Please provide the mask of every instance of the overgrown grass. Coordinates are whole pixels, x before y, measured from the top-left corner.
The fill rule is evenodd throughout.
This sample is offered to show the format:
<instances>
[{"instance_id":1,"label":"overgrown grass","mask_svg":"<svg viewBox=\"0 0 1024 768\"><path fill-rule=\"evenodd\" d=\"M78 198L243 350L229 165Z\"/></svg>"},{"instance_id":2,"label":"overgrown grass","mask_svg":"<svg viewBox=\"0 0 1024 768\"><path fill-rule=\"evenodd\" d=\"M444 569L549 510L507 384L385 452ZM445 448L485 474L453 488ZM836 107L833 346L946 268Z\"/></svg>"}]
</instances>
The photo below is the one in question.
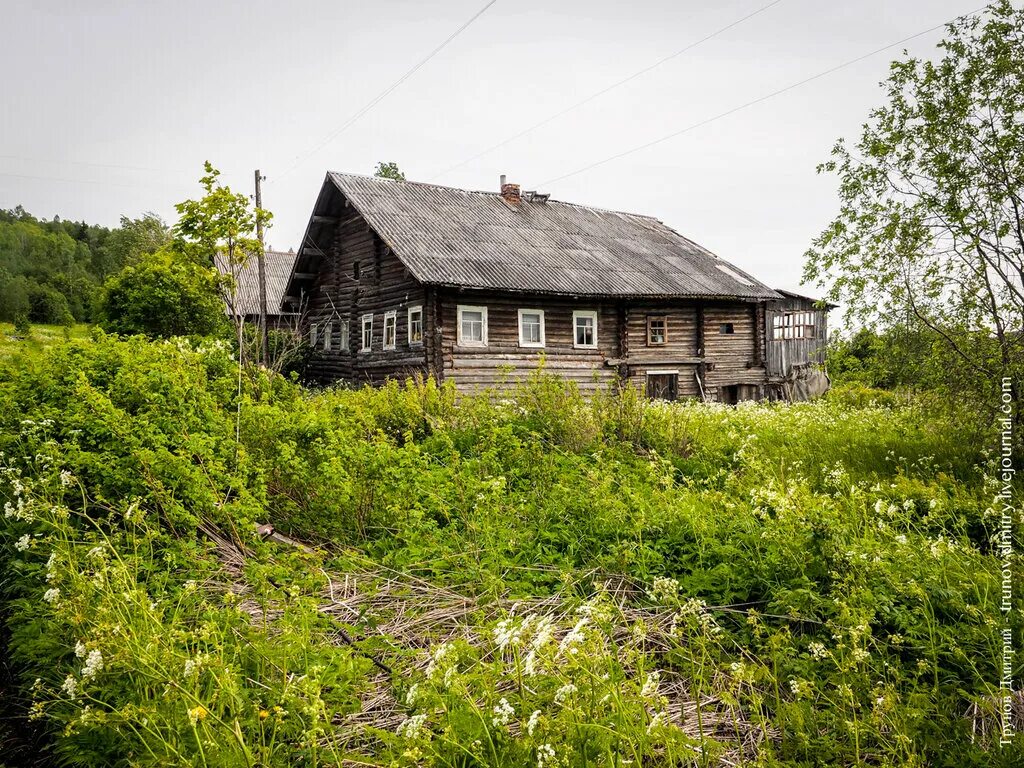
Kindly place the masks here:
<instances>
[{"instance_id":1,"label":"overgrown grass","mask_svg":"<svg viewBox=\"0 0 1024 768\"><path fill-rule=\"evenodd\" d=\"M263 373L247 378L239 410L233 360L221 345L99 337L95 341L56 346L0 372L0 436L7 507L0 536L8 652L19 670L22 718L36 717L45 745L67 764L214 765L366 764L444 766L599 765L1017 765L1021 743L1000 750L994 730L1001 654L994 469L986 452L992 435L945 404L852 388L807 405L718 406L649 404L630 391L584 399L556 379L539 376L512 396L463 398L431 382L313 393ZM254 527L267 521L315 549L262 541Z\"/></svg>"},{"instance_id":2,"label":"overgrown grass","mask_svg":"<svg viewBox=\"0 0 1024 768\"><path fill-rule=\"evenodd\" d=\"M79 340L87 338L89 333L89 326L85 324L75 324L71 326L32 324L30 335L23 337L17 333L12 323L0 322L0 363L7 363L20 352L38 353L54 345L70 340Z\"/></svg>"}]
</instances>

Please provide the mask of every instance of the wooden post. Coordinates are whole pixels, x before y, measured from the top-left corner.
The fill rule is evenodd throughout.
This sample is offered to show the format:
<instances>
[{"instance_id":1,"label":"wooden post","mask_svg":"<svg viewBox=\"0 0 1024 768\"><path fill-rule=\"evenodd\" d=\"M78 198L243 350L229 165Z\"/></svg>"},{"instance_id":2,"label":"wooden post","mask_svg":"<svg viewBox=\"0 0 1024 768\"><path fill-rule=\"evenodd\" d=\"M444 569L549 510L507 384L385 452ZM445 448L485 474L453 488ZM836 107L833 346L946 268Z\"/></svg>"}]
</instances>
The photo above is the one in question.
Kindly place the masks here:
<instances>
[{"instance_id":1,"label":"wooden post","mask_svg":"<svg viewBox=\"0 0 1024 768\"><path fill-rule=\"evenodd\" d=\"M696 375L698 383L698 387L702 400L708 401L708 396L706 388L706 372L707 370L705 352L705 307L703 303L697 303L696 308L696 354L700 359L697 368Z\"/></svg>"},{"instance_id":2,"label":"wooden post","mask_svg":"<svg viewBox=\"0 0 1024 768\"><path fill-rule=\"evenodd\" d=\"M265 177L261 176L260 169L255 169L255 190L256 224L257 238L259 242L258 265L259 300L259 313L260 357L263 365L269 365L269 345L267 321L267 300L265 254L263 227L261 215L262 204L261 189L261 182Z\"/></svg>"}]
</instances>

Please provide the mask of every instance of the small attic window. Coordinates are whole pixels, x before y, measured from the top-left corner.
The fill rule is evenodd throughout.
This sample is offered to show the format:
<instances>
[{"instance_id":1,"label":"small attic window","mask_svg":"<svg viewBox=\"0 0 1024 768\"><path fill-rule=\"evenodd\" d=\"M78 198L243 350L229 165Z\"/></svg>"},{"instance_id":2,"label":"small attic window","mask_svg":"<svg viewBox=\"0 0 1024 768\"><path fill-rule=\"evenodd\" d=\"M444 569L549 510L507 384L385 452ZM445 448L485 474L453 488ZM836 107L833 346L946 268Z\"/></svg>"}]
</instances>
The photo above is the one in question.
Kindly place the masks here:
<instances>
[{"instance_id":1,"label":"small attic window","mask_svg":"<svg viewBox=\"0 0 1024 768\"><path fill-rule=\"evenodd\" d=\"M716 263L715 265L717 269L731 277L743 285L751 286L755 285L752 281L729 266L721 263Z\"/></svg>"}]
</instances>

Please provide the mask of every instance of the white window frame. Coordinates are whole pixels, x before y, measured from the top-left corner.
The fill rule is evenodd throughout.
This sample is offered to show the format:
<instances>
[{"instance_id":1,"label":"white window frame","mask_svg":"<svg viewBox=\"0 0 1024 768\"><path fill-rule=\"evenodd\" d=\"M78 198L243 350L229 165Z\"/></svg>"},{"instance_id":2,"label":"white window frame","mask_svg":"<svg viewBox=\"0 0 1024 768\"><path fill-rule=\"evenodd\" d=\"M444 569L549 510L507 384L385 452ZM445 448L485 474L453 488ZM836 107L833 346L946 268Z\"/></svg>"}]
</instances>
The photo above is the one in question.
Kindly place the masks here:
<instances>
[{"instance_id":1,"label":"white window frame","mask_svg":"<svg viewBox=\"0 0 1024 768\"><path fill-rule=\"evenodd\" d=\"M578 310L572 312L572 323L573 347L579 349L594 349L598 348L598 312L594 310ZM590 344L584 344L578 343L577 334L577 318L590 318L593 323L593 342Z\"/></svg>"},{"instance_id":2,"label":"white window frame","mask_svg":"<svg viewBox=\"0 0 1024 768\"><path fill-rule=\"evenodd\" d=\"M350 325L348 320L341 320L340 322L338 351L347 352L350 346Z\"/></svg>"},{"instance_id":3,"label":"white window frame","mask_svg":"<svg viewBox=\"0 0 1024 768\"><path fill-rule=\"evenodd\" d=\"M328 320L323 324L322 343L322 349L326 352L332 351L332 341L334 320Z\"/></svg>"},{"instance_id":4,"label":"white window frame","mask_svg":"<svg viewBox=\"0 0 1024 768\"><path fill-rule=\"evenodd\" d=\"M309 329L309 339L310 347L314 349L316 348L318 339L318 324L315 322L311 322Z\"/></svg>"},{"instance_id":5,"label":"white window frame","mask_svg":"<svg viewBox=\"0 0 1024 768\"><path fill-rule=\"evenodd\" d=\"M408 307L407 314L407 338L409 346L421 346L423 343L423 337L425 329L423 309L421 305L413 305ZM412 326L414 313L418 313L419 317L420 336L419 340L413 340Z\"/></svg>"},{"instance_id":6,"label":"white window frame","mask_svg":"<svg viewBox=\"0 0 1024 768\"><path fill-rule=\"evenodd\" d=\"M488 344L488 316L487 307L481 306L459 305L457 308L457 337L459 346L476 347L486 347ZM481 312L482 322L481 340L468 340L464 338L463 331L463 316L465 312Z\"/></svg>"},{"instance_id":7,"label":"white window frame","mask_svg":"<svg viewBox=\"0 0 1024 768\"><path fill-rule=\"evenodd\" d=\"M397 311L393 310L384 313L383 333L382 340L382 346L383 350L395 350L397 345ZM391 331L391 339L389 344L388 340L388 335L389 323Z\"/></svg>"},{"instance_id":8,"label":"white window frame","mask_svg":"<svg viewBox=\"0 0 1024 768\"><path fill-rule=\"evenodd\" d=\"M361 316L361 339L360 352L368 352L372 351L373 325L374 314L369 313ZM370 342L367 346L366 339L366 332L369 328L370 336Z\"/></svg>"},{"instance_id":9,"label":"white window frame","mask_svg":"<svg viewBox=\"0 0 1024 768\"><path fill-rule=\"evenodd\" d=\"M545 318L545 313L543 309L527 308L518 308L518 324L519 346L529 348L541 348L545 347L546 341ZM523 327L523 316L526 314L534 314L539 316L540 332L540 342L528 341L524 338Z\"/></svg>"}]
</instances>

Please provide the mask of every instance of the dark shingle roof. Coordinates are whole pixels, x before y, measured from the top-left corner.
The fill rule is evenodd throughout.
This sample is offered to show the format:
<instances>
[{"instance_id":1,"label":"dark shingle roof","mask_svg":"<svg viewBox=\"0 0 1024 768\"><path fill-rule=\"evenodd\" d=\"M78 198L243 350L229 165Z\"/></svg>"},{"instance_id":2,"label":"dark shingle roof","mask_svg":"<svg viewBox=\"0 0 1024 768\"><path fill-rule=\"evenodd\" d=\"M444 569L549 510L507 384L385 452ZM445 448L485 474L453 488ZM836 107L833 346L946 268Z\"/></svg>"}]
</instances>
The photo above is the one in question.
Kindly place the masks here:
<instances>
[{"instance_id":1,"label":"dark shingle roof","mask_svg":"<svg viewBox=\"0 0 1024 768\"><path fill-rule=\"evenodd\" d=\"M511 206L498 194L350 174L328 173L324 191L332 184L367 222L420 282L426 284L509 291L598 296L780 298L772 289L652 217L600 209L552 200L541 202L524 197L518 206ZM322 192L319 205L328 197Z\"/></svg>"},{"instance_id":2,"label":"dark shingle roof","mask_svg":"<svg viewBox=\"0 0 1024 768\"><path fill-rule=\"evenodd\" d=\"M295 252L266 251L265 256L265 263L268 315L275 316L282 314L281 306L296 257ZM237 283L236 292L236 311L243 315L259 315L259 288L257 259L253 256L244 266L236 267L235 278ZM221 274L229 274L230 270L226 261L217 256L214 261Z\"/></svg>"}]
</instances>

